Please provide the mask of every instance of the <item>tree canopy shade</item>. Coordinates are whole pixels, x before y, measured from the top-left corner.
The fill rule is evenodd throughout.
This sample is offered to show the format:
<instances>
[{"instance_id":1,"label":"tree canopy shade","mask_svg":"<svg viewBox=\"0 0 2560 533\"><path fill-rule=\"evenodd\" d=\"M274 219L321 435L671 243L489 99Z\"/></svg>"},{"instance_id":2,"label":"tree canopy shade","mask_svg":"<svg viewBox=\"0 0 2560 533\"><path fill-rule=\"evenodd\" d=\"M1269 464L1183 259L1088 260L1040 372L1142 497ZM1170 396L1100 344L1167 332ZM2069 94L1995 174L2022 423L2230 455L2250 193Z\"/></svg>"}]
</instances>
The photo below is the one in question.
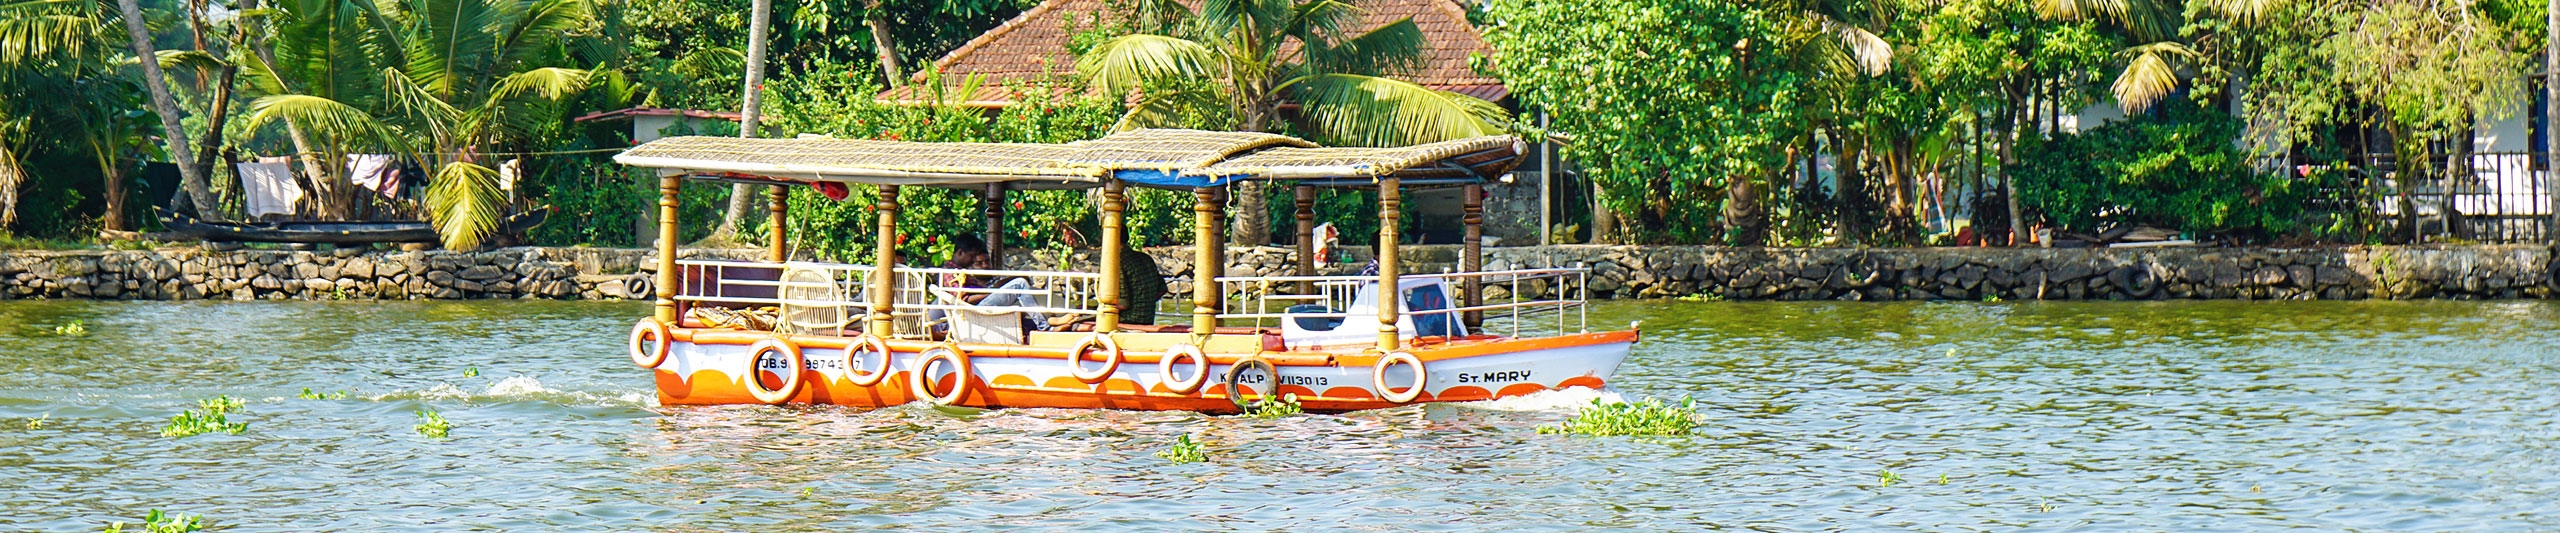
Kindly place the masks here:
<instances>
[{"instance_id":1,"label":"tree canopy shade","mask_svg":"<svg viewBox=\"0 0 2560 533\"><path fill-rule=\"evenodd\" d=\"M1497 0L1489 6L1494 22L1485 34L1498 53L1487 59L1525 106L1552 114L1551 128L1574 135L1566 150L1604 190L1603 203L1622 213L1639 214L1638 221L1681 241L1725 241L1720 211L1701 207L1719 205L1726 188L1765 179L1787 162L1786 143L1804 132L1803 75L1774 66L1783 34L1784 15L1723 0Z\"/></svg>"}]
</instances>

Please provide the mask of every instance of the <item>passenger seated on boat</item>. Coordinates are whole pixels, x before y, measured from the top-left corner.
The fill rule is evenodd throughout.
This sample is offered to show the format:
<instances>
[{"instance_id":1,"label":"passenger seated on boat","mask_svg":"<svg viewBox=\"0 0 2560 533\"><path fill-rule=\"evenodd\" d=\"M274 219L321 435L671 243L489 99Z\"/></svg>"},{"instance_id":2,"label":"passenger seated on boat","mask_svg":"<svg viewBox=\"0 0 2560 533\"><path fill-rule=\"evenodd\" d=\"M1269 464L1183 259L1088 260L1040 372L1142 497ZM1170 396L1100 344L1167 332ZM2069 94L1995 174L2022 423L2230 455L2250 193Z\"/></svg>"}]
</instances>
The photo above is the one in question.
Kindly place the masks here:
<instances>
[{"instance_id":1,"label":"passenger seated on boat","mask_svg":"<svg viewBox=\"0 0 2560 533\"><path fill-rule=\"evenodd\" d=\"M967 288L993 288L996 292L952 291L936 291L935 298L954 304L964 304L982 307L1045 307L1039 295L1022 292L1034 289L1027 279L1014 277L999 282L991 276L946 274L944 279L937 280L936 287ZM992 270L996 267L983 241L974 235L962 234L952 238L953 253L941 268L964 270ZM978 314L1012 314L1021 324L1020 329L1038 329L1047 326L1045 315L1036 311L1016 311L999 313L973 313ZM939 330L948 330L949 323L941 310L928 310L928 319Z\"/></svg>"}]
</instances>

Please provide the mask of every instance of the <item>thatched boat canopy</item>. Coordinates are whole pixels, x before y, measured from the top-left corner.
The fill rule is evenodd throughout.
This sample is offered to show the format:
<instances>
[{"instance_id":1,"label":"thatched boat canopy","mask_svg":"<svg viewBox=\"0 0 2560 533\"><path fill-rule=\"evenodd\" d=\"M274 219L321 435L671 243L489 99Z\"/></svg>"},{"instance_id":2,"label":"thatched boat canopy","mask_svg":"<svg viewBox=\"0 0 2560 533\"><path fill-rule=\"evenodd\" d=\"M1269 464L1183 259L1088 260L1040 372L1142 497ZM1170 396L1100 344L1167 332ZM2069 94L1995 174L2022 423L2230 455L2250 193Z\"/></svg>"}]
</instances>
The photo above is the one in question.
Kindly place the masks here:
<instances>
[{"instance_id":1,"label":"thatched boat canopy","mask_svg":"<svg viewBox=\"0 0 2560 533\"><path fill-rule=\"evenodd\" d=\"M1100 139L1059 144L1003 143L943 143L819 138L771 139L690 136L661 139L632 148L614 158L617 163L706 179L826 182L971 188L1002 182L1015 189L1056 189L1094 187L1107 177L1142 186L1172 188L1221 186L1240 180L1293 180L1331 186L1368 186L1378 178L1397 177L1412 185L1475 183L1497 177L1514 167L1521 143L1512 136L1491 136L1395 148L1325 148L1297 138L1263 133L1149 129L1112 134Z\"/></svg>"}]
</instances>

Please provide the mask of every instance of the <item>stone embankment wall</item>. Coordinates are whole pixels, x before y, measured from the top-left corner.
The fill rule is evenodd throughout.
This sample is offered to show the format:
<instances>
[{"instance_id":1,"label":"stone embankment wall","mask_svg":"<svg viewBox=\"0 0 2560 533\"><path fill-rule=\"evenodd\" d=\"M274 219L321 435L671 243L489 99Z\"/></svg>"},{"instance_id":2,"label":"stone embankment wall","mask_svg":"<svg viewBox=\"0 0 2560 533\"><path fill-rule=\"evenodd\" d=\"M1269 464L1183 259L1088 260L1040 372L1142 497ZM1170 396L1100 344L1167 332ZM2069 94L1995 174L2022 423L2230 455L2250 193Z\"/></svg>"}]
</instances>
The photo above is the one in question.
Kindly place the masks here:
<instances>
[{"instance_id":1,"label":"stone embankment wall","mask_svg":"<svg viewBox=\"0 0 2560 533\"><path fill-rule=\"evenodd\" d=\"M2550 298L2560 294L2552 247L2533 245L2446 247L2049 249L1922 248L1894 249L1765 249L1688 246L1563 246L1487 248L1487 269L1588 265L1595 298L1650 298L1711 295L1727 299L1816 300L2322 299L2411 298L2492 299ZM55 298L130 299L404 299L530 298L593 299L647 298L655 254L648 250L579 248L512 248L478 252L295 251L171 249L134 251L0 251L0 299ZM1293 274L1289 248L1231 249L1229 275ZM1149 249L1170 282L1168 298L1187 298L1193 268L1187 248ZM1406 247L1410 275L1453 270L1460 249L1452 246ZM1014 254L1007 262L1015 268L1053 268L1062 262L1090 269L1090 252L1061 257L1041 252ZM1366 263L1366 250L1353 248L1351 261L1325 265L1324 274L1350 274ZM685 250L685 258L754 258L756 250Z\"/></svg>"}]
</instances>

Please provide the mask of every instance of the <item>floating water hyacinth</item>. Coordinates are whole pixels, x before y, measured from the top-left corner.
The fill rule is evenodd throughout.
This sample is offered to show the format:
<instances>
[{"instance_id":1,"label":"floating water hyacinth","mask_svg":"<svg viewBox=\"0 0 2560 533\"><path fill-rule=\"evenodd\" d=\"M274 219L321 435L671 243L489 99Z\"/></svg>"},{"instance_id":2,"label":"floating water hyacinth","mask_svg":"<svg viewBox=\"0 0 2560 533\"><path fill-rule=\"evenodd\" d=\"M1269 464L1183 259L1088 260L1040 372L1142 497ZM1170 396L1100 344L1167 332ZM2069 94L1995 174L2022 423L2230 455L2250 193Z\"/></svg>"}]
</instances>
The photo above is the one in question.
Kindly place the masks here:
<instances>
[{"instance_id":1,"label":"floating water hyacinth","mask_svg":"<svg viewBox=\"0 0 2560 533\"><path fill-rule=\"evenodd\" d=\"M245 405L243 401L225 396L199 401L199 409L185 411L171 418L170 423L162 429L161 435L165 437L181 438L216 432L238 434L245 431L245 423L235 423L227 421L227 413L238 411Z\"/></svg>"},{"instance_id":2,"label":"floating water hyacinth","mask_svg":"<svg viewBox=\"0 0 2560 533\"><path fill-rule=\"evenodd\" d=\"M148 512L139 530L131 530L137 533L189 533L201 530L204 526L200 517L189 515L166 515L162 510L154 509ZM101 531L105 533L126 533L125 522L117 521Z\"/></svg>"},{"instance_id":3,"label":"floating water hyacinth","mask_svg":"<svg viewBox=\"0 0 2560 533\"><path fill-rule=\"evenodd\" d=\"M1584 408L1559 426L1538 427L1538 433L1598 436L1658 436L1687 435L1697 425L1693 399L1685 399L1677 406L1665 404L1657 399L1648 399L1642 402L1605 403L1596 398L1590 407Z\"/></svg>"},{"instance_id":4,"label":"floating water hyacinth","mask_svg":"<svg viewBox=\"0 0 2560 533\"><path fill-rule=\"evenodd\" d=\"M1303 406L1294 392L1273 400L1267 400L1256 406L1249 407L1244 411L1243 415L1265 420L1281 418L1303 414Z\"/></svg>"},{"instance_id":5,"label":"floating water hyacinth","mask_svg":"<svg viewBox=\"0 0 2560 533\"><path fill-rule=\"evenodd\" d=\"M68 323L56 326L53 331L57 336L74 337L85 337L89 332L82 320L74 320Z\"/></svg>"},{"instance_id":6,"label":"floating water hyacinth","mask_svg":"<svg viewBox=\"0 0 2560 533\"><path fill-rule=\"evenodd\" d=\"M421 434L433 438L447 438L452 425L437 412L429 409L421 409L416 412L422 422L415 425L414 429Z\"/></svg>"},{"instance_id":7,"label":"floating water hyacinth","mask_svg":"<svg viewBox=\"0 0 2560 533\"><path fill-rule=\"evenodd\" d=\"M1206 461L1206 457L1201 444L1186 434L1180 436L1171 446L1154 454L1176 464L1200 462Z\"/></svg>"}]
</instances>

